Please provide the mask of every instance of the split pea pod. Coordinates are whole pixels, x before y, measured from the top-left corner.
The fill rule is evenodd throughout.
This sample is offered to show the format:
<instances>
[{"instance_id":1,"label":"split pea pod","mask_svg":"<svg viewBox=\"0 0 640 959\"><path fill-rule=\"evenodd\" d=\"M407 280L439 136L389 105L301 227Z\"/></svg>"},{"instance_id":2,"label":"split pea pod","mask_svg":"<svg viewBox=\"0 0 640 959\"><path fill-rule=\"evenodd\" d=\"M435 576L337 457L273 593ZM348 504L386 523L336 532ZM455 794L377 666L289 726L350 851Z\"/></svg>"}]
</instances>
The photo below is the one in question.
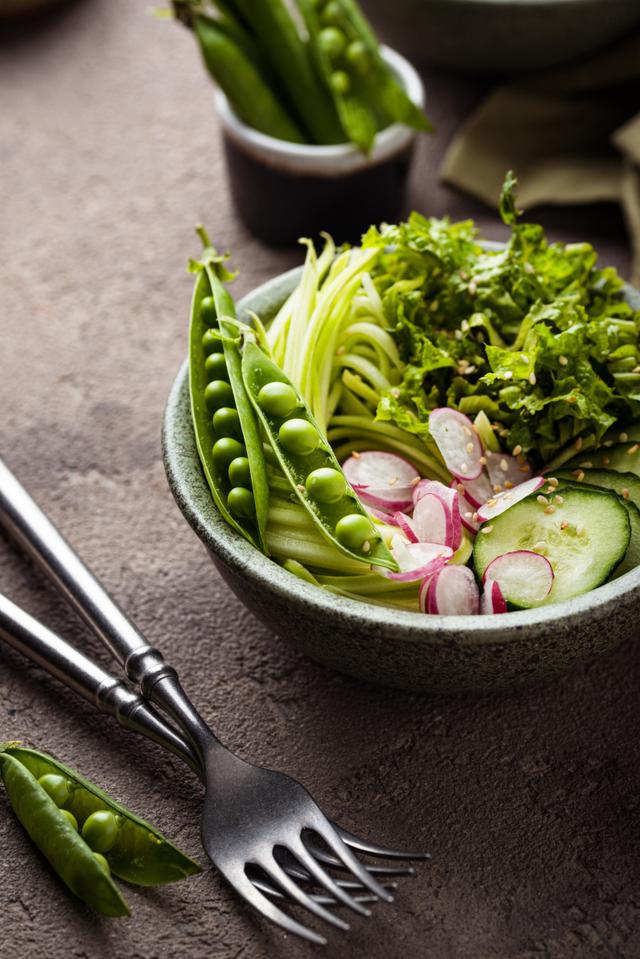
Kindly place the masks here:
<instances>
[{"instance_id":1,"label":"split pea pod","mask_svg":"<svg viewBox=\"0 0 640 959\"><path fill-rule=\"evenodd\" d=\"M236 320L235 303L223 283L230 277L222 265L222 259L211 246L205 231L198 229L205 248L202 259L190 267L199 272L191 305L189 360L189 380L192 417L197 447L204 472L217 508L231 526L258 548L267 553L266 538L269 492L263 445L257 418L244 386L239 345L241 324Z\"/></svg>"},{"instance_id":2,"label":"split pea pod","mask_svg":"<svg viewBox=\"0 0 640 959\"><path fill-rule=\"evenodd\" d=\"M136 885L148 886L174 882L201 872L201 867L170 842L153 826L124 807L74 770L51 757L32 749L10 745L0 751L0 766L12 807L33 840L71 890L86 902L108 915L126 915L128 910L109 874Z\"/></svg>"},{"instance_id":3,"label":"split pea pod","mask_svg":"<svg viewBox=\"0 0 640 959\"><path fill-rule=\"evenodd\" d=\"M305 401L279 367L254 342L246 341L242 357L242 373L247 392L284 473L295 493L325 538L350 558L396 570L397 565L356 494L347 481L337 459L307 407Z\"/></svg>"},{"instance_id":4,"label":"split pea pod","mask_svg":"<svg viewBox=\"0 0 640 959\"><path fill-rule=\"evenodd\" d=\"M210 74L226 95L240 118L250 126L266 134L282 140L299 143L308 142L299 126L289 114L250 57L240 45L236 37L225 31L224 27L212 18L198 14L193 16L192 26L199 43L203 59Z\"/></svg>"}]
</instances>

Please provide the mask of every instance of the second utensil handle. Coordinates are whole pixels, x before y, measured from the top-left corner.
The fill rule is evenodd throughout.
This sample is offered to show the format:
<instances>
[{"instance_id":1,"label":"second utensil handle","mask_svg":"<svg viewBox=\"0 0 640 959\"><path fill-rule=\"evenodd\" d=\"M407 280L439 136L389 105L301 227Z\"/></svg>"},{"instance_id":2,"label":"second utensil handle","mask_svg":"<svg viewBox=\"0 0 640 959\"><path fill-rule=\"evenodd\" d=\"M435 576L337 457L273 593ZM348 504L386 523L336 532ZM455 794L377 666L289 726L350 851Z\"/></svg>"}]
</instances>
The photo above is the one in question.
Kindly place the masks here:
<instances>
[{"instance_id":1,"label":"second utensil handle","mask_svg":"<svg viewBox=\"0 0 640 959\"><path fill-rule=\"evenodd\" d=\"M123 666L132 653L147 645L143 637L87 567L0 458L0 523L25 551L46 573L79 614L90 626Z\"/></svg>"}]
</instances>

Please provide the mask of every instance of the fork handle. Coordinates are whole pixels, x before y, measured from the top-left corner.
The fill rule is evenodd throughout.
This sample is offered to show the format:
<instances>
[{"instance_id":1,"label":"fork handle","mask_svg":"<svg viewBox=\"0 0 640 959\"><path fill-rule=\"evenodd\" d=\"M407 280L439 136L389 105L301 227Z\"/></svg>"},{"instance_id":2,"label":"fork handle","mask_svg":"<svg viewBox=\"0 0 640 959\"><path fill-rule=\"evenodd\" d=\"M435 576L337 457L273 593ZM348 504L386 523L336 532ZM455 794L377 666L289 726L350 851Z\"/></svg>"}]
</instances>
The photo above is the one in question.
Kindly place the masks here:
<instances>
[{"instance_id":1,"label":"fork handle","mask_svg":"<svg viewBox=\"0 0 640 959\"><path fill-rule=\"evenodd\" d=\"M141 689L144 696L166 710L178 724L201 757L205 746L213 742L220 745L182 689L175 670L165 663L160 652L146 642L144 638L0 458L0 524L49 577L57 588L124 668L125 674Z\"/></svg>"},{"instance_id":2,"label":"fork handle","mask_svg":"<svg viewBox=\"0 0 640 959\"><path fill-rule=\"evenodd\" d=\"M143 735L177 755L186 762L201 776L199 765L188 745L155 711L140 694L131 690L81 653L63 639L0 593L0 637L16 650L22 653L99 710L115 718L123 728Z\"/></svg>"}]
</instances>

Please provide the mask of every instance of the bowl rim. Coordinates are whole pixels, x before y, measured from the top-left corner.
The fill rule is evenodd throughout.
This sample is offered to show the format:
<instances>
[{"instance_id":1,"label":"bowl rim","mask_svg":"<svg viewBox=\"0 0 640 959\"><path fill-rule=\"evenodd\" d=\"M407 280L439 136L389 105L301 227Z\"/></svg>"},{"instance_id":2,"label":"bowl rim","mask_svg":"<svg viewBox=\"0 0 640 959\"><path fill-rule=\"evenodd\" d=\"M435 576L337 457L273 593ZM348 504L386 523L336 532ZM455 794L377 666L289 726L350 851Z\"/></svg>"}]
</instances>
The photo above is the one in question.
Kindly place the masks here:
<instances>
[{"instance_id":1,"label":"bowl rim","mask_svg":"<svg viewBox=\"0 0 640 959\"><path fill-rule=\"evenodd\" d=\"M569 618L577 620L599 612L603 616L605 607L637 589L640 599L640 566L580 596L547 606L509 612L498 616L426 616L419 613L371 604L333 594L300 579L254 547L227 524L213 508L209 514L203 515L189 477L196 475L198 485L211 497L197 457L190 414L187 418L191 435L187 442L181 435L181 406L188 405L188 359L185 359L175 379L166 404L162 432L163 460L170 488L183 515L209 550L240 575L249 575L264 591L274 593L292 605L296 600L304 606L306 615L321 620L338 616L345 623L362 628L363 623L400 641L441 644L454 643L465 646L506 645L540 629ZM301 275L303 267L299 266L271 278L244 295L237 303L238 316L256 309L255 299L275 300L274 293L278 289L280 303L292 291ZM640 292L625 282L624 293L640 305Z\"/></svg>"},{"instance_id":2,"label":"bowl rim","mask_svg":"<svg viewBox=\"0 0 640 959\"><path fill-rule=\"evenodd\" d=\"M406 148L417 137L417 131L401 123L394 123L377 133L370 154L366 156L351 143L329 145L299 144L276 138L256 130L242 121L233 110L227 97L219 87L214 90L215 105L224 131L237 145L271 163L303 171L312 169L322 171L352 172L382 162ZM412 101L421 108L425 106L426 94L424 85L417 71L405 57L387 46L381 45L380 50L383 57L401 82Z\"/></svg>"}]
</instances>

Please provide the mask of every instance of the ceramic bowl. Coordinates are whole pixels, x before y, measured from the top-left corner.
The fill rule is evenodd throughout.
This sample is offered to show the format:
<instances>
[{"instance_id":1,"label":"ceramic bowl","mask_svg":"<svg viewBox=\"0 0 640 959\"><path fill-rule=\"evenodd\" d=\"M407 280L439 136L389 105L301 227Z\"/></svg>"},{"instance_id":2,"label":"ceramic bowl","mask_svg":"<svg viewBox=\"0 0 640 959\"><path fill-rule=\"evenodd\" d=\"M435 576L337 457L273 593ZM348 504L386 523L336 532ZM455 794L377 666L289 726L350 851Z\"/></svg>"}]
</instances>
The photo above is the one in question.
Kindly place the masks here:
<instances>
[{"instance_id":1,"label":"ceramic bowl","mask_svg":"<svg viewBox=\"0 0 640 959\"><path fill-rule=\"evenodd\" d=\"M485 692L547 680L578 663L604 653L637 634L635 615L640 607L640 567L583 596L548 607L491 616L431 616L375 606L337 596L300 580L257 550L231 529L215 510L198 458L190 416L187 363L183 364L169 396L163 427L164 461L170 486L180 510L207 548L219 572L244 605L276 634L318 662L364 679L409 690L454 693ZM246 319L252 310L267 323L299 281L301 269L294 269L260 286L238 303L239 315ZM640 309L640 293L628 287L626 294L636 309ZM211 634L215 638L216 620L212 609Z\"/></svg>"},{"instance_id":2,"label":"ceramic bowl","mask_svg":"<svg viewBox=\"0 0 640 959\"><path fill-rule=\"evenodd\" d=\"M362 0L365 11L382 38L417 62L426 62L446 66L460 71L491 74L514 73L543 69L568 62L620 38L640 23L640 3L636 0L397 0L393 3L383 0Z\"/></svg>"},{"instance_id":3,"label":"ceramic bowl","mask_svg":"<svg viewBox=\"0 0 640 959\"><path fill-rule=\"evenodd\" d=\"M233 202L238 215L253 234L268 243L276 245L294 245L302 235L315 237L323 230L330 232L338 242L357 240L371 222L383 220L394 221L400 217L416 131L396 122L376 135L370 156L365 156L351 144L323 146L290 143L261 133L243 123L233 111L224 93L216 89L216 105L222 128L224 148ZM408 60L384 46L381 53L415 104L424 107L425 93L421 79Z\"/></svg>"}]
</instances>

